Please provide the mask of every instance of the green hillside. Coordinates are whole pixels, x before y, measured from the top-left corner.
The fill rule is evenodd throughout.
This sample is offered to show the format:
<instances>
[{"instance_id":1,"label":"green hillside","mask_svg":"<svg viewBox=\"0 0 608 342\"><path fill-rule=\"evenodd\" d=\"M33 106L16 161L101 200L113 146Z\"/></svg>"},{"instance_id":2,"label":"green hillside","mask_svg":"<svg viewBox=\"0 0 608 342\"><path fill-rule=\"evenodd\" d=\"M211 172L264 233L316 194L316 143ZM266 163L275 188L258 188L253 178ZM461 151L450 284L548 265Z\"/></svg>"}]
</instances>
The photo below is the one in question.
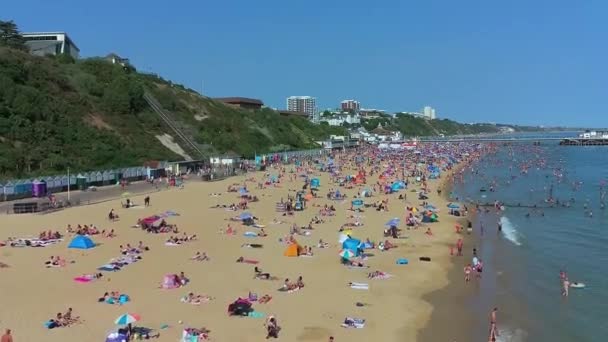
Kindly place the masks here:
<instances>
[{"instance_id":1,"label":"green hillside","mask_svg":"<svg viewBox=\"0 0 608 342\"><path fill-rule=\"evenodd\" d=\"M253 112L238 110L201 96L192 91L156 76L138 73L133 67L122 67L100 58L85 59L74 61L70 56L40 57L28 55L14 23L0 21L0 178L33 176L63 172L69 167L74 171L141 165L146 160L181 160L184 156L171 143L184 144L143 99L146 92L151 93L172 116L182 132L204 151L204 156L229 152L250 158L256 153L299 149L316 148L315 140L324 139L331 134L345 134L345 128L318 127L301 117L284 117L269 109ZM160 140L168 134L170 143ZM192 155L196 159L202 155Z\"/></svg>"},{"instance_id":2,"label":"green hillside","mask_svg":"<svg viewBox=\"0 0 608 342\"><path fill-rule=\"evenodd\" d=\"M69 167L75 170L89 170L113 167L140 165L147 160L177 160L183 158L162 144L155 136L172 133L142 98L147 88L169 112L174 114L184 130L210 154L231 152L249 157L255 153L317 147L313 140L326 138L330 133L343 133L344 129L315 126L303 118L281 116L268 108L255 113L235 109L201 96L180 86L174 85L157 77L138 73L100 59L86 59L75 62L67 57L35 57L18 50L0 47L0 143L0 178L57 173Z\"/></svg>"},{"instance_id":3,"label":"green hillside","mask_svg":"<svg viewBox=\"0 0 608 342\"><path fill-rule=\"evenodd\" d=\"M394 117L383 117L364 121L363 126L368 130L372 130L381 124L383 128L390 130L399 131L405 136L421 136L458 135L488 133L499 133L499 127L489 124L463 124L447 119L442 119L428 120L418 117L406 114L398 114Z\"/></svg>"}]
</instances>

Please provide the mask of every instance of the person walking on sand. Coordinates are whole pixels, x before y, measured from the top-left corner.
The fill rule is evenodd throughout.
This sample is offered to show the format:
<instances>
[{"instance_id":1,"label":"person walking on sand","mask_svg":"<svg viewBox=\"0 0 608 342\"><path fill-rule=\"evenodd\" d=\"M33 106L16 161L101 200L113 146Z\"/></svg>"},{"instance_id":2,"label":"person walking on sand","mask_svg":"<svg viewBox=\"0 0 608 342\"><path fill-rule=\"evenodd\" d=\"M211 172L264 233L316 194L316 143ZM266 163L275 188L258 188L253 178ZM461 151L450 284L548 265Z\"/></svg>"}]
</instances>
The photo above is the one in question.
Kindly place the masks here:
<instances>
[{"instance_id":1,"label":"person walking on sand","mask_svg":"<svg viewBox=\"0 0 608 342\"><path fill-rule=\"evenodd\" d=\"M497 321L497 311L499 310L495 306L490 315L490 334L496 336L498 336Z\"/></svg>"},{"instance_id":2,"label":"person walking on sand","mask_svg":"<svg viewBox=\"0 0 608 342\"><path fill-rule=\"evenodd\" d=\"M0 342L13 342L13 337L12 339L11 331L10 329L6 329L5 334L1 336Z\"/></svg>"},{"instance_id":3,"label":"person walking on sand","mask_svg":"<svg viewBox=\"0 0 608 342\"><path fill-rule=\"evenodd\" d=\"M464 268L465 277L465 281L467 284L470 280L470 276L472 269L470 264L466 264L468 265Z\"/></svg>"},{"instance_id":4,"label":"person walking on sand","mask_svg":"<svg viewBox=\"0 0 608 342\"><path fill-rule=\"evenodd\" d=\"M462 256L463 242L463 241L460 237L457 242L457 254L458 256Z\"/></svg>"}]
</instances>

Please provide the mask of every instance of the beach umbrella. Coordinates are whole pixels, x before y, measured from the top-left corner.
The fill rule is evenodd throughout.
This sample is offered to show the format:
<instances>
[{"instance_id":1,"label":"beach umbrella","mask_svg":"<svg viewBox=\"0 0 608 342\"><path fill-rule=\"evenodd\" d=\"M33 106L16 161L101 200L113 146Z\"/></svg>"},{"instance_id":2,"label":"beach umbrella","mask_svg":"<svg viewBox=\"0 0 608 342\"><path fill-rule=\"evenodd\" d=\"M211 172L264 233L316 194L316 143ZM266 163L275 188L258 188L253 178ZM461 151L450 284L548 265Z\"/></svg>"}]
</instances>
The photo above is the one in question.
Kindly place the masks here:
<instances>
[{"instance_id":1,"label":"beach umbrella","mask_svg":"<svg viewBox=\"0 0 608 342\"><path fill-rule=\"evenodd\" d=\"M120 316L115 320L115 324L120 325L127 325L138 321L142 318L139 315L135 314L131 314L127 313Z\"/></svg>"},{"instance_id":2,"label":"beach umbrella","mask_svg":"<svg viewBox=\"0 0 608 342\"><path fill-rule=\"evenodd\" d=\"M460 205L453 203L449 203L447 206L448 208L453 209L459 209L460 207Z\"/></svg>"},{"instance_id":3,"label":"beach umbrella","mask_svg":"<svg viewBox=\"0 0 608 342\"><path fill-rule=\"evenodd\" d=\"M348 249L342 249L339 254L339 256L345 259L349 259L355 256L355 254L352 250Z\"/></svg>"},{"instance_id":4,"label":"beach umbrella","mask_svg":"<svg viewBox=\"0 0 608 342\"><path fill-rule=\"evenodd\" d=\"M400 219L398 218L394 218L392 219L386 223L385 222L385 226L398 226L400 221Z\"/></svg>"},{"instance_id":5,"label":"beach umbrella","mask_svg":"<svg viewBox=\"0 0 608 342\"><path fill-rule=\"evenodd\" d=\"M242 220L247 220L253 218L252 214L248 212L244 212L240 214L239 217Z\"/></svg>"}]
</instances>

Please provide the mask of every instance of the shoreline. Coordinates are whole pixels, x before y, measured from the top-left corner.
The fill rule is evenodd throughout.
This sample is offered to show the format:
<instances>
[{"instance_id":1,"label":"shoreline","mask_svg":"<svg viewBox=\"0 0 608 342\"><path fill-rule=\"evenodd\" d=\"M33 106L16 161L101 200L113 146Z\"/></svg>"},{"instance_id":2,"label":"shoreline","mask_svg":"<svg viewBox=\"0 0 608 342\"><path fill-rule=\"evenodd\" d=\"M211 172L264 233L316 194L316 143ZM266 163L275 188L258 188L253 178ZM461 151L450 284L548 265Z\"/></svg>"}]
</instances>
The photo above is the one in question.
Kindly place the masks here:
<instances>
[{"instance_id":1,"label":"shoreline","mask_svg":"<svg viewBox=\"0 0 608 342\"><path fill-rule=\"evenodd\" d=\"M423 295L423 299L431 305L433 309L427 324L420 329L417 334L417 341L428 342L442 341L453 342L470 341L474 340L472 330L476 326L474 314L468 310L467 305L473 295L468 287L454 285L463 282L462 263L462 258L449 256L445 272L447 280L444 286L428 292ZM477 161L469 161L458 164L448 175L441 185L443 189L441 199L444 205L452 202L451 195L455 186L453 176L463 171ZM480 241L474 230L470 235L465 233L453 237L452 245L455 245L457 239L461 237L464 243L463 254L472 246L478 246ZM466 221L470 220L475 228L478 217L475 208L471 209L472 202L459 201L470 208L468 216L456 218L458 222L462 224L464 230L466 230Z\"/></svg>"}]
</instances>

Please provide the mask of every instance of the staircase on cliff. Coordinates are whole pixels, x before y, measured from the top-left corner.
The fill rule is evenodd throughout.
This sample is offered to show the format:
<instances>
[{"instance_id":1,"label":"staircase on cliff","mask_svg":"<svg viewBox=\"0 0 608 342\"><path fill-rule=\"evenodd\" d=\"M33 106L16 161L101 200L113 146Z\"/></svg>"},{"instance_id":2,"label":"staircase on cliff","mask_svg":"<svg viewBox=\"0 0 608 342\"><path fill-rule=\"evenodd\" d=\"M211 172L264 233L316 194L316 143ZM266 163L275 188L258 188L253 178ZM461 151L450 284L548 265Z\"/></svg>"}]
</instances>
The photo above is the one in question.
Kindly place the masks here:
<instances>
[{"instance_id":1,"label":"staircase on cliff","mask_svg":"<svg viewBox=\"0 0 608 342\"><path fill-rule=\"evenodd\" d=\"M179 140L180 147L190 156L195 159L204 159L206 155L201 149L196 142L193 141L189 135L185 133L185 129L175 120L174 115L167 111L162 106L150 92L146 91L144 94L144 99L153 110L174 133L175 137Z\"/></svg>"}]
</instances>

